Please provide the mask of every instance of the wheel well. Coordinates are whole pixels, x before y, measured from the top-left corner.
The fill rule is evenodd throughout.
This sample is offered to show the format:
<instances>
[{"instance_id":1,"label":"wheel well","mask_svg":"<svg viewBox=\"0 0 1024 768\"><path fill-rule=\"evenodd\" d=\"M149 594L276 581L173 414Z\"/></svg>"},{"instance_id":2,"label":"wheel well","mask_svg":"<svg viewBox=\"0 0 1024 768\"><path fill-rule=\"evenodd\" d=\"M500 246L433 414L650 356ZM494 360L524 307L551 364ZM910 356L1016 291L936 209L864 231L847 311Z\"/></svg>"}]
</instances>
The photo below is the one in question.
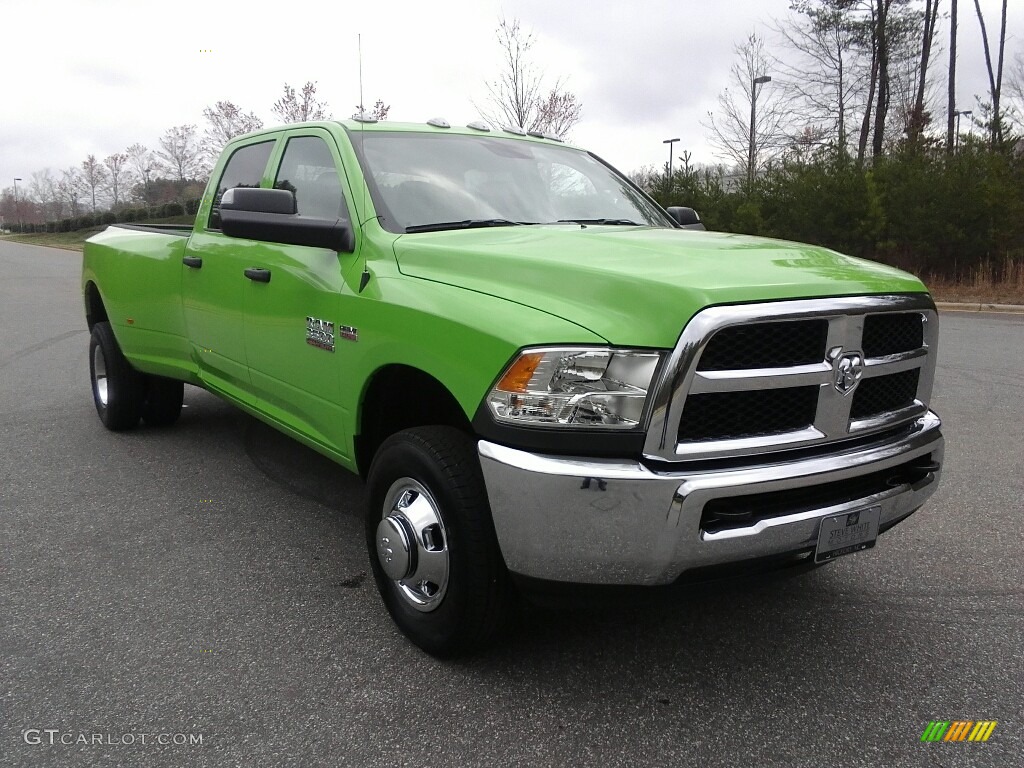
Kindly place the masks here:
<instances>
[{"instance_id":1,"label":"wheel well","mask_svg":"<svg viewBox=\"0 0 1024 768\"><path fill-rule=\"evenodd\" d=\"M109 319L98 290L95 284L91 281L86 285L85 294L85 307L87 324L90 331L97 323L105 321Z\"/></svg>"},{"instance_id":2,"label":"wheel well","mask_svg":"<svg viewBox=\"0 0 1024 768\"><path fill-rule=\"evenodd\" d=\"M397 364L387 366L377 371L372 378L363 399L360 415L360 431L355 440L356 459L360 474L365 479L376 451L389 436L399 431L413 427L431 425L449 425L472 435L471 424L458 402L445 386L435 378L416 368Z\"/></svg>"}]
</instances>

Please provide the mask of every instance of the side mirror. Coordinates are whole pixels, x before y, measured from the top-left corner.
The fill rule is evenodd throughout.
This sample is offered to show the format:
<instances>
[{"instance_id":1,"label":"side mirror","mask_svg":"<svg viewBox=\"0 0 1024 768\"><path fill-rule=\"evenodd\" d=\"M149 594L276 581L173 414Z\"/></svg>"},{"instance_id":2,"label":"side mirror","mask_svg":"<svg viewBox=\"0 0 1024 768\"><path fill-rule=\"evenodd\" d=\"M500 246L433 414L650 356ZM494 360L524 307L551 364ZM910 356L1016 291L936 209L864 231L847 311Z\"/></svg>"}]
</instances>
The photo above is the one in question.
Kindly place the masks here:
<instances>
[{"instance_id":1,"label":"side mirror","mask_svg":"<svg viewBox=\"0 0 1024 768\"><path fill-rule=\"evenodd\" d=\"M668 214L681 228L699 230L705 230L706 228L701 221L699 216L695 210L688 207L672 206L667 208Z\"/></svg>"},{"instance_id":2,"label":"side mirror","mask_svg":"<svg viewBox=\"0 0 1024 768\"><path fill-rule=\"evenodd\" d=\"M290 214L297 214L296 199L293 192L283 189L271 189L244 187L238 187L225 190L221 202L221 211L227 210L263 213Z\"/></svg>"},{"instance_id":3,"label":"side mirror","mask_svg":"<svg viewBox=\"0 0 1024 768\"><path fill-rule=\"evenodd\" d=\"M222 232L227 236L260 241L326 248L339 252L353 252L355 245L355 238L350 222L342 219L328 219L297 215L295 195L288 190L255 188L233 188L225 191L220 202L220 220Z\"/></svg>"}]
</instances>

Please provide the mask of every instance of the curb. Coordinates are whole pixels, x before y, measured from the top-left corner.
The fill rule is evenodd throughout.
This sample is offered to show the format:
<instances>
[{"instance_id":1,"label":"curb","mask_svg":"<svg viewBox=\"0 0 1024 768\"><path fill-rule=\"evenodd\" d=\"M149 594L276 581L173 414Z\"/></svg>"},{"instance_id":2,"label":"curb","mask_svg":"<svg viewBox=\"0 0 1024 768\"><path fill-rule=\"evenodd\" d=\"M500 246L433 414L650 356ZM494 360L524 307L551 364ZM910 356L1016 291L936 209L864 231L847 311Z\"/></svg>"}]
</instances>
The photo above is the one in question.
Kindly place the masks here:
<instances>
[{"instance_id":1,"label":"curb","mask_svg":"<svg viewBox=\"0 0 1024 768\"><path fill-rule=\"evenodd\" d=\"M977 312L1024 314L1024 305L1017 305L973 302L969 303L947 302L936 302L936 306L939 310L946 311Z\"/></svg>"}]
</instances>

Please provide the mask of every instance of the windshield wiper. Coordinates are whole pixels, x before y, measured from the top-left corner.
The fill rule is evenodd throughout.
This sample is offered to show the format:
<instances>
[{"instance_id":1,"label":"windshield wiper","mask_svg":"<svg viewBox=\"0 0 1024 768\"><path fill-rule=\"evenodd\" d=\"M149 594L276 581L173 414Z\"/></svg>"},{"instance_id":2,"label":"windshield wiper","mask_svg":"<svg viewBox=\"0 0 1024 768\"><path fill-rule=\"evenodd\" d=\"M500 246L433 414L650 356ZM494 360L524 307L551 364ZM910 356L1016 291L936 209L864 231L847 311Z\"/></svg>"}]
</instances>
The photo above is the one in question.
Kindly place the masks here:
<instances>
[{"instance_id":1,"label":"windshield wiper","mask_svg":"<svg viewBox=\"0 0 1024 768\"><path fill-rule=\"evenodd\" d=\"M412 225L405 228L406 233L428 232L436 231L506 226L517 226L533 222L518 222L500 218L490 219L471 219L447 222L439 222L428 224Z\"/></svg>"},{"instance_id":2,"label":"windshield wiper","mask_svg":"<svg viewBox=\"0 0 1024 768\"><path fill-rule=\"evenodd\" d=\"M568 219L558 220L558 223L574 223L584 225L603 225L626 226L641 226L641 224L628 219L604 218L598 218L594 219Z\"/></svg>"}]
</instances>

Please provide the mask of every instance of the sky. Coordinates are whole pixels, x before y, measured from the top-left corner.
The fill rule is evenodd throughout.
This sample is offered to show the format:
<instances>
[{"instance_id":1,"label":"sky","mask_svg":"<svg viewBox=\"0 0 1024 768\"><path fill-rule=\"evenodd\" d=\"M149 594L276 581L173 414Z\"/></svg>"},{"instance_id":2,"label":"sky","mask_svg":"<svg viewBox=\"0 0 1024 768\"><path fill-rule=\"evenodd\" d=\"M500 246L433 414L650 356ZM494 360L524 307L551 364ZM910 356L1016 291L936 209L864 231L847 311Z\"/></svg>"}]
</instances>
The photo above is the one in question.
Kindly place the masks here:
<instances>
[{"instance_id":1,"label":"sky","mask_svg":"<svg viewBox=\"0 0 1024 768\"><path fill-rule=\"evenodd\" d=\"M789 0L476 0L390 0L374 3L290 1L282 4L180 0L162 4L118 0L0 0L0 29L4 66L0 89L0 189L49 166L55 174L94 153L100 159L137 142L153 148L167 127L190 123L203 127L202 108L227 99L273 123L271 108L286 82L296 87L311 79L336 117L349 117L359 101L358 39L361 34L364 103L370 105L379 98L391 106L389 120L423 121L439 115L456 124L474 121L487 95L486 83L498 75L501 53L494 34L499 18L516 19L535 34L534 61L551 85L559 78L583 103L583 120L571 131L572 142L592 150L625 172L668 160L664 139L681 138L674 151L690 150L696 162L716 162L701 123L727 83L737 43L788 13ZM972 1L960 2L958 100L964 109L988 91L980 35ZM1006 60L1024 48L1024 2L1011 0ZM997 36L1000 0L982 0L991 39ZM935 67L944 83L947 55L943 50Z\"/></svg>"}]
</instances>

